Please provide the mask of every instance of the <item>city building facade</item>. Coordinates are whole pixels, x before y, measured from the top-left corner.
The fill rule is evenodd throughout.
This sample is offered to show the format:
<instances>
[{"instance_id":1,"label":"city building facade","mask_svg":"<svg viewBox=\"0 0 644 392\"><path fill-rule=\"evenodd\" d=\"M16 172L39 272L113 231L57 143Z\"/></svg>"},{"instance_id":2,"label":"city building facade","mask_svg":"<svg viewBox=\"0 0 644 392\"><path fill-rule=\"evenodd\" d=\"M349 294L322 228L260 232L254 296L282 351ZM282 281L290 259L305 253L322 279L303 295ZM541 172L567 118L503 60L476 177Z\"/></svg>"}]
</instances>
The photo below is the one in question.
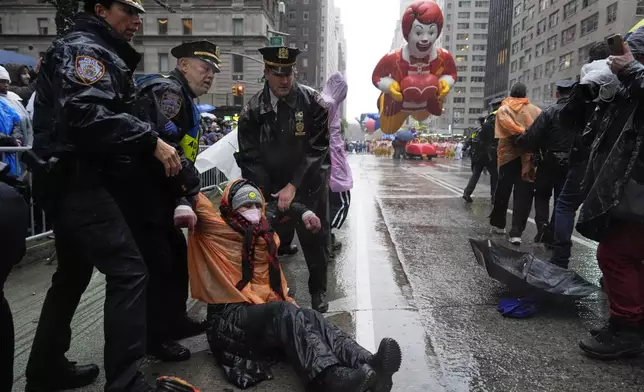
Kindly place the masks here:
<instances>
[{"instance_id":1,"label":"city building facade","mask_svg":"<svg viewBox=\"0 0 644 392\"><path fill-rule=\"evenodd\" d=\"M488 37L488 24L490 5L490 0L437 0L443 11L444 19L444 27L438 42L438 45L448 50L452 55L456 63L458 76L457 81L445 101L443 115L438 117L430 117L430 126L435 132L457 134L463 134L468 129L478 126L478 118L484 114L484 89L486 78L486 61Z\"/></svg>"},{"instance_id":2,"label":"city building facade","mask_svg":"<svg viewBox=\"0 0 644 392\"><path fill-rule=\"evenodd\" d=\"M169 72L177 63L170 53L171 48L184 42L203 39L211 40L221 48L221 73L216 75L214 84L209 93L199 98L201 103L209 103L218 108L229 108L233 111L241 108L247 99L262 88L263 62L257 49L268 45L270 36L280 27L280 2L276 0L183 0L178 4L171 2L177 13L170 13L153 2L145 2L146 13L142 15L143 23L132 44L144 56L135 73L142 74ZM56 10L44 0L1 0L0 15L0 49L11 50L35 57L42 56L55 37L56 29L54 18ZM244 96L232 96L233 85L242 85L246 88Z\"/></svg>"},{"instance_id":3,"label":"city building facade","mask_svg":"<svg viewBox=\"0 0 644 392\"><path fill-rule=\"evenodd\" d=\"M318 89L321 76L322 61L321 57L325 49L320 32L322 29L322 2L318 0L286 0L286 19L285 19L286 31L289 35L288 42L290 46L299 48L302 52L297 60L297 81L304 84Z\"/></svg>"},{"instance_id":4,"label":"city building facade","mask_svg":"<svg viewBox=\"0 0 644 392\"><path fill-rule=\"evenodd\" d=\"M589 48L593 43L605 40L607 36L614 34L624 34L644 16L644 1L624 0L515 0L513 6L512 42L510 49L509 87L516 82L523 82L528 88L528 95L533 102L540 105L548 105L555 101L555 81L565 79L578 80L581 66L587 62Z\"/></svg>"},{"instance_id":5,"label":"city building facade","mask_svg":"<svg viewBox=\"0 0 644 392\"><path fill-rule=\"evenodd\" d=\"M510 62L510 55L512 35L513 0L491 0L490 4L487 46L488 51L486 59L484 97L484 108L488 108L491 101L497 98L501 98L507 96L509 78Z\"/></svg>"}]
</instances>

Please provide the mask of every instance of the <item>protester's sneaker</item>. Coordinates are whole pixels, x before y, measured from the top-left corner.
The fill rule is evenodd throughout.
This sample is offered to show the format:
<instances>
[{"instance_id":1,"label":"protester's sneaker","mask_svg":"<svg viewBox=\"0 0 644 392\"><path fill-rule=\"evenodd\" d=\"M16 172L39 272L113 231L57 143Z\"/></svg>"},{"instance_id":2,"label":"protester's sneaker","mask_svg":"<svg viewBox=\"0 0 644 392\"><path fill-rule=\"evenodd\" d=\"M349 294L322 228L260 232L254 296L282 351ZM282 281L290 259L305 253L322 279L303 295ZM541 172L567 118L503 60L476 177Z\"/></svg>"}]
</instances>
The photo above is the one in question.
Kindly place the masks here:
<instances>
[{"instance_id":1,"label":"protester's sneaker","mask_svg":"<svg viewBox=\"0 0 644 392\"><path fill-rule=\"evenodd\" d=\"M312 308L320 313L326 313L328 310L328 304L325 299L325 294L323 293L315 293L317 294L312 294Z\"/></svg>"},{"instance_id":2,"label":"protester's sneaker","mask_svg":"<svg viewBox=\"0 0 644 392\"><path fill-rule=\"evenodd\" d=\"M504 235L506 234L506 230L505 228L501 228L494 226L492 226L491 229L491 233L493 234Z\"/></svg>"},{"instance_id":3,"label":"protester's sneaker","mask_svg":"<svg viewBox=\"0 0 644 392\"><path fill-rule=\"evenodd\" d=\"M393 386L393 382L392 378L394 373L398 372L400 368L402 360L402 356L401 349L397 341L391 338L385 338L381 340L378 351L373 357L370 364L374 369L378 377L376 384L372 392L390 392Z\"/></svg>"},{"instance_id":4,"label":"protester's sneaker","mask_svg":"<svg viewBox=\"0 0 644 392\"><path fill-rule=\"evenodd\" d=\"M287 256L294 255L298 253L299 249L296 245L290 245L288 246L283 246L285 247L280 246L278 249L278 256Z\"/></svg>"},{"instance_id":5,"label":"protester's sneaker","mask_svg":"<svg viewBox=\"0 0 644 392\"><path fill-rule=\"evenodd\" d=\"M579 346L585 353L594 358L606 360L636 356L644 352L644 346L642 342L642 335L640 329L634 326L620 325L611 320L609 326L596 330L594 335L580 341Z\"/></svg>"},{"instance_id":6,"label":"protester's sneaker","mask_svg":"<svg viewBox=\"0 0 644 392\"><path fill-rule=\"evenodd\" d=\"M79 388L87 386L93 383L97 378L99 374L99 370L98 366L94 364L82 365L77 365L76 362L68 362L64 370L56 372L55 376L34 380L28 379L25 389L26 392L47 392Z\"/></svg>"},{"instance_id":7,"label":"protester's sneaker","mask_svg":"<svg viewBox=\"0 0 644 392\"><path fill-rule=\"evenodd\" d=\"M160 344L152 344L148 346L147 353L153 356L162 361L167 362L178 362L185 361L190 359L191 355L190 351L185 347L178 343L173 341L168 341Z\"/></svg>"},{"instance_id":8,"label":"protester's sneaker","mask_svg":"<svg viewBox=\"0 0 644 392\"><path fill-rule=\"evenodd\" d=\"M337 392L364 392L371 389L375 386L377 379L376 373L372 367L366 364L362 364L358 369L339 366L334 366L327 369L321 374L321 387L320 391Z\"/></svg>"},{"instance_id":9,"label":"protester's sneaker","mask_svg":"<svg viewBox=\"0 0 644 392\"><path fill-rule=\"evenodd\" d=\"M521 237L511 237L510 236L509 241L512 245L519 246L522 244L522 240Z\"/></svg>"},{"instance_id":10,"label":"protester's sneaker","mask_svg":"<svg viewBox=\"0 0 644 392\"><path fill-rule=\"evenodd\" d=\"M469 195L464 193L462 196L462 197L465 201L467 203L472 203L473 201L472 197Z\"/></svg>"}]
</instances>

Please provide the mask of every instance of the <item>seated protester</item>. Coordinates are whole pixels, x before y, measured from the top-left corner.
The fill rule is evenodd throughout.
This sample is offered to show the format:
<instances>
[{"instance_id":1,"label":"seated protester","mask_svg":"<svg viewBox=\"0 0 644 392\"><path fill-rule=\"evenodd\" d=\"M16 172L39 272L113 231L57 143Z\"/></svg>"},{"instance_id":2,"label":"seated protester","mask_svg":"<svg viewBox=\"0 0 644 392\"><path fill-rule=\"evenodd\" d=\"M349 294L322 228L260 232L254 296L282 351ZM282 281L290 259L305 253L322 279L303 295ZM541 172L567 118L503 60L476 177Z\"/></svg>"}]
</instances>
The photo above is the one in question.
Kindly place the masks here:
<instances>
[{"instance_id":1,"label":"seated protester","mask_svg":"<svg viewBox=\"0 0 644 392\"><path fill-rule=\"evenodd\" d=\"M392 389L392 375L398 371L401 363L401 349L395 340L387 338L382 340L377 354L370 353L337 327L329 322L317 311L299 308L293 299L288 296L288 288L277 257L279 239L266 220L264 199L258 188L247 180L237 180L226 188L218 211L205 196L200 195L196 208L198 221L195 232L189 237L188 257L192 297L208 303L208 325L207 336L211 350L231 383L240 388L245 389L272 377L267 361L278 355L285 358L293 367L305 385L313 390L340 392L387 392ZM308 230L320 230L319 219L305 208L294 204L290 213L293 218L303 219ZM272 219L279 219L278 214L272 214Z\"/></svg>"}]
</instances>

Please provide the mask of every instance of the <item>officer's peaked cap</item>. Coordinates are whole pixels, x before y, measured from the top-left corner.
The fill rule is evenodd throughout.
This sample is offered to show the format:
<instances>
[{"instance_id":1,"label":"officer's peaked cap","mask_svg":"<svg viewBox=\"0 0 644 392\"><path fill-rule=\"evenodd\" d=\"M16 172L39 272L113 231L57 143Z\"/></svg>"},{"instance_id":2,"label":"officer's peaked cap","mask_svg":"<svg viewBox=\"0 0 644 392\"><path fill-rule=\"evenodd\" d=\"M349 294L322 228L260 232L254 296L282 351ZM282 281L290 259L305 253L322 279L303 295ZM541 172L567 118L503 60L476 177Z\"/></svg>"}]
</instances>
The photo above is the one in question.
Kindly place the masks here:
<instances>
[{"instance_id":1,"label":"officer's peaked cap","mask_svg":"<svg viewBox=\"0 0 644 392\"><path fill-rule=\"evenodd\" d=\"M171 50L171 54L177 59L184 58L198 58L213 66L215 72L220 72L219 64L221 63L220 58L220 48L215 44L206 40L187 42L175 47Z\"/></svg>"},{"instance_id":2,"label":"officer's peaked cap","mask_svg":"<svg viewBox=\"0 0 644 392\"><path fill-rule=\"evenodd\" d=\"M270 46L268 47L260 48L259 51L262 55L265 63L270 68L273 73L280 75L289 75L291 74L296 63L297 56L301 53L300 49L281 46L276 46L274 47Z\"/></svg>"}]
</instances>

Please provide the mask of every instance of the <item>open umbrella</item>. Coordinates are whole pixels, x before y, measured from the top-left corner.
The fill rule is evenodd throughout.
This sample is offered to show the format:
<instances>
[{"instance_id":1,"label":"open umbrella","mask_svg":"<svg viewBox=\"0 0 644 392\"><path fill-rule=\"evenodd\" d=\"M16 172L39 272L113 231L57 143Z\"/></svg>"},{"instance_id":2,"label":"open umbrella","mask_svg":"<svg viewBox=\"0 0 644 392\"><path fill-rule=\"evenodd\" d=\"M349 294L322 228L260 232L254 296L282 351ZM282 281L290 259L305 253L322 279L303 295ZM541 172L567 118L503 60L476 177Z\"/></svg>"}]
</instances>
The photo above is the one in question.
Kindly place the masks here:
<instances>
[{"instance_id":1,"label":"open umbrella","mask_svg":"<svg viewBox=\"0 0 644 392\"><path fill-rule=\"evenodd\" d=\"M205 113L214 111L216 108L213 106L209 104L197 104L196 106L197 110L201 113Z\"/></svg>"},{"instance_id":2,"label":"open umbrella","mask_svg":"<svg viewBox=\"0 0 644 392\"><path fill-rule=\"evenodd\" d=\"M416 134L417 133L410 131L412 130L400 130L395 133L395 138L400 140L406 142L413 140Z\"/></svg>"},{"instance_id":3,"label":"open umbrella","mask_svg":"<svg viewBox=\"0 0 644 392\"><path fill-rule=\"evenodd\" d=\"M576 273L539 259L528 253L521 252L506 248L490 240L478 240L470 239L470 244L478 263L486 269L490 277L508 286L511 290L520 292L524 295L535 297L582 298L599 291L599 287L588 282Z\"/></svg>"},{"instance_id":4,"label":"open umbrella","mask_svg":"<svg viewBox=\"0 0 644 392\"><path fill-rule=\"evenodd\" d=\"M0 65L13 64L25 65L33 69L36 65L38 60L36 58L18 53L13 51L0 50Z\"/></svg>"}]
</instances>

